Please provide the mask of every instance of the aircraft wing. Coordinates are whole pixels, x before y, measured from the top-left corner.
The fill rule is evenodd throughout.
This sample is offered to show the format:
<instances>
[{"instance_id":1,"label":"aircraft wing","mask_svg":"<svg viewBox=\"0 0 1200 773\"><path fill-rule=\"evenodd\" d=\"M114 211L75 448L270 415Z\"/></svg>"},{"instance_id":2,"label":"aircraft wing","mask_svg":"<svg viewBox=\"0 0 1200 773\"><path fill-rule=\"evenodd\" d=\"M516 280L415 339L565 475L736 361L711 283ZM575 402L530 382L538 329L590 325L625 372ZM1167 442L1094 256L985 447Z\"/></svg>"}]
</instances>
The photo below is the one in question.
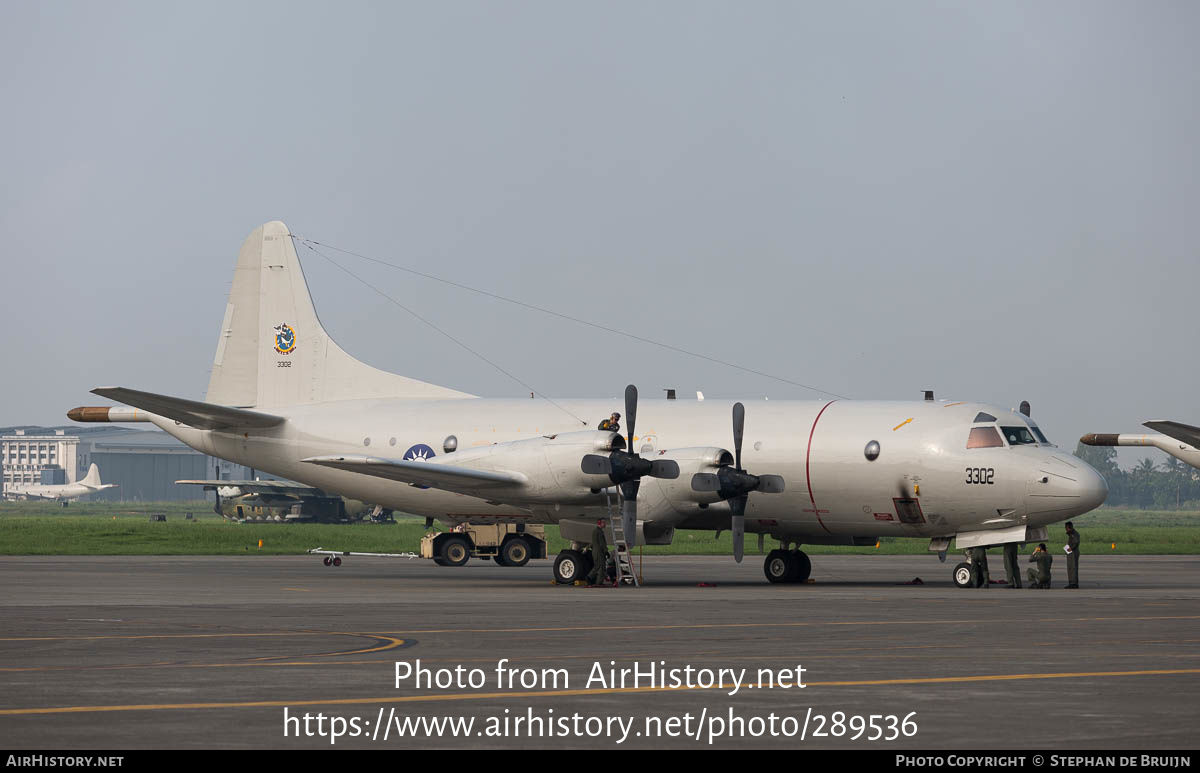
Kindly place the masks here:
<instances>
[{"instance_id":1,"label":"aircraft wing","mask_svg":"<svg viewBox=\"0 0 1200 773\"><path fill-rule=\"evenodd\" d=\"M95 394L201 429L252 428L264 428L277 425L286 420L282 417L249 410L190 400L120 387L102 387L91 390Z\"/></svg>"},{"instance_id":2,"label":"aircraft wing","mask_svg":"<svg viewBox=\"0 0 1200 773\"><path fill-rule=\"evenodd\" d=\"M323 497L327 495L320 489L291 481L277 480L176 480L175 484L188 485L201 485L211 489L228 487L241 489L244 493Z\"/></svg>"},{"instance_id":3,"label":"aircraft wing","mask_svg":"<svg viewBox=\"0 0 1200 773\"><path fill-rule=\"evenodd\" d=\"M1143 426L1150 428L1181 442L1200 449L1200 427L1193 426L1173 421L1158 420L1144 422Z\"/></svg>"},{"instance_id":4,"label":"aircraft wing","mask_svg":"<svg viewBox=\"0 0 1200 773\"><path fill-rule=\"evenodd\" d=\"M528 481L526 476L517 472L491 471L473 469L426 461L419 462L363 456L339 456L308 457L304 462L403 482L477 496L481 490L517 487Z\"/></svg>"}]
</instances>

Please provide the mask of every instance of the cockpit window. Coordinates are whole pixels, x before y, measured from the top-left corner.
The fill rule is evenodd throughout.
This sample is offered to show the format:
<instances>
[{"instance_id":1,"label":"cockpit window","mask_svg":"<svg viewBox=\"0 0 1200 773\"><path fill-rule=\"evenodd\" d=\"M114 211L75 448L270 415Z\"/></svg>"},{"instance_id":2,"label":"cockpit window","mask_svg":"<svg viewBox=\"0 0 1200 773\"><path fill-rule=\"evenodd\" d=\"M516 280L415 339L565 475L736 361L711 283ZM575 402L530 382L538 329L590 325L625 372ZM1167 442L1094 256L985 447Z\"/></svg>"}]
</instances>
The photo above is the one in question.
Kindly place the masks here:
<instances>
[{"instance_id":1,"label":"cockpit window","mask_svg":"<svg viewBox=\"0 0 1200 773\"><path fill-rule=\"evenodd\" d=\"M1032 433L1029 428L1022 426L1008 426L1002 428L1005 437L1012 446L1027 444L1036 444L1038 441Z\"/></svg>"},{"instance_id":2,"label":"cockpit window","mask_svg":"<svg viewBox=\"0 0 1200 773\"><path fill-rule=\"evenodd\" d=\"M999 433L995 427L990 426L986 427L975 427L970 430L967 446L968 449L981 448L1002 447L1004 445Z\"/></svg>"},{"instance_id":3,"label":"cockpit window","mask_svg":"<svg viewBox=\"0 0 1200 773\"><path fill-rule=\"evenodd\" d=\"M985 412L981 412L974 418L973 423L994 422L998 419L995 417Z\"/></svg>"},{"instance_id":4,"label":"cockpit window","mask_svg":"<svg viewBox=\"0 0 1200 773\"><path fill-rule=\"evenodd\" d=\"M1044 434L1037 425L1031 425L1031 429L1038 439L1041 444L1050 445L1050 443Z\"/></svg>"}]
</instances>

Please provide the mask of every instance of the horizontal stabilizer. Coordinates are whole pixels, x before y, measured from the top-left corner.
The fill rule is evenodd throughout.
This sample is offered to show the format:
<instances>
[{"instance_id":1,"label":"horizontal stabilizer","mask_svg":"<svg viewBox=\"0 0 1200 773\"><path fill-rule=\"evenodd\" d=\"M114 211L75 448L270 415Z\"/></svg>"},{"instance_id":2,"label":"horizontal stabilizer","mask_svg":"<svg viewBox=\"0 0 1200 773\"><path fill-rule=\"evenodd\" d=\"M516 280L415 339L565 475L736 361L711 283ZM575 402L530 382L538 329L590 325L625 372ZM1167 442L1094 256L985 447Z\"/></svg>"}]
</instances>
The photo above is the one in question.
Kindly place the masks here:
<instances>
[{"instance_id":1,"label":"horizontal stabilizer","mask_svg":"<svg viewBox=\"0 0 1200 773\"><path fill-rule=\"evenodd\" d=\"M1173 421L1160 420L1146 421L1143 425L1186 444L1200 448L1200 427L1193 426Z\"/></svg>"},{"instance_id":2,"label":"horizontal stabilizer","mask_svg":"<svg viewBox=\"0 0 1200 773\"><path fill-rule=\"evenodd\" d=\"M146 392L120 387L103 387L91 390L95 394L177 421L192 427L204 429L247 428L264 428L277 425L286 420L282 417L264 413Z\"/></svg>"},{"instance_id":3,"label":"horizontal stabilizer","mask_svg":"<svg viewBox=\"0 0 1200 773\"><path fill-rule=\"evenodd\" d=\"M322 456L303 459L304 462L408 483L457 492L518 486L526 482L526 476L520 473L487 471L425 461L409 461L363 456Z\"/></svg>"}]
</instances>

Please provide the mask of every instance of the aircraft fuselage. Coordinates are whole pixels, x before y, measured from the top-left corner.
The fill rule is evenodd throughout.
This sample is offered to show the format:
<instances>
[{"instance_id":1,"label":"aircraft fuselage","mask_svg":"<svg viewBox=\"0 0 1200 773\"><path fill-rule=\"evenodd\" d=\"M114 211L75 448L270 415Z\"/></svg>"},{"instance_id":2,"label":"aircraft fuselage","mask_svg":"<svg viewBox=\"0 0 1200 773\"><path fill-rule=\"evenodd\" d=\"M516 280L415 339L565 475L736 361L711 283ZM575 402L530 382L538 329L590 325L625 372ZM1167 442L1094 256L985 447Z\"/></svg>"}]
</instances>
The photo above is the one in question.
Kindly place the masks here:
<instances>
[{"instance_id":1,"label":"aircraft fuselage","mask_svg":"<svg viewBox=\"0 0 1200 773\"><path fill-rule=\"evenodd\" d=\"M799 541L834 541L838 538L888 536L935 537L970 531L1050 524L1099 506L1108 491L1102 477L1082 461L1052 445L1033 442L967 449L971 427L1022 428L1028 438L1029 419L1014 412L973 402L747 401L743 466L752 473L781 475L787 483L783 494L750 494L745 529ZM596 421L621 408L620 400L560 400L564 411L544 401L475 398L431 401L373 399L328 402L266 409L288 420L277 427L239 432L195 429L155 415L153 422L195 449L348 497L374 502L399 511L451 520L516 519L552 523L567 518L593 518L605 511L606 493L564 489L560 500L551 495L537 502L505 503L303 463L312 456L344 453L396 459L443 457L446 437L456 438L457 453L511 441L593 429ZM731 448L730 401L655 400L641 403L634 448L649 459L690 447ZM680 528L727 528L729 511L720 503L707 507L685 499L690 475L674 480L644 479L639 496L639 518ZM878 457L870 461L864 449L873 440L879 444ZM980 413L991 414L997 421L974 421Z\"/></svg>"}]
</instances>

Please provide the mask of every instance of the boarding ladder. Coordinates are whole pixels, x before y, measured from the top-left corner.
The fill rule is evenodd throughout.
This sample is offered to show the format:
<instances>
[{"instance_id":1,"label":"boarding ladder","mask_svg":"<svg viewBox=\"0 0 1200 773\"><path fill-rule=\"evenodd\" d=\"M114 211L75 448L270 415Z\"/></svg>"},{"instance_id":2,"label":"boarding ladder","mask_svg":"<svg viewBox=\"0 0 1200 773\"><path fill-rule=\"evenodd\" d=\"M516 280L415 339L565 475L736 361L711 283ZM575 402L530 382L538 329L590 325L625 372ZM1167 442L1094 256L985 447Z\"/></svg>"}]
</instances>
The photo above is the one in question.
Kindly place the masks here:
<instances>
[{"instance_id":1,"label":"boarding ladder","mask_svg":"<svg viewBox=\"0 0 1200 773\"><path fill-rule=\"evenodd\" d=\"M609 521L611 525L613 537L613 552L616 580L618 586L625 584L640 587L639 578L632 565L632 559L623 528L623 522L619 508L615 512L609 499Z\"/></svg>"}]
</instances>

